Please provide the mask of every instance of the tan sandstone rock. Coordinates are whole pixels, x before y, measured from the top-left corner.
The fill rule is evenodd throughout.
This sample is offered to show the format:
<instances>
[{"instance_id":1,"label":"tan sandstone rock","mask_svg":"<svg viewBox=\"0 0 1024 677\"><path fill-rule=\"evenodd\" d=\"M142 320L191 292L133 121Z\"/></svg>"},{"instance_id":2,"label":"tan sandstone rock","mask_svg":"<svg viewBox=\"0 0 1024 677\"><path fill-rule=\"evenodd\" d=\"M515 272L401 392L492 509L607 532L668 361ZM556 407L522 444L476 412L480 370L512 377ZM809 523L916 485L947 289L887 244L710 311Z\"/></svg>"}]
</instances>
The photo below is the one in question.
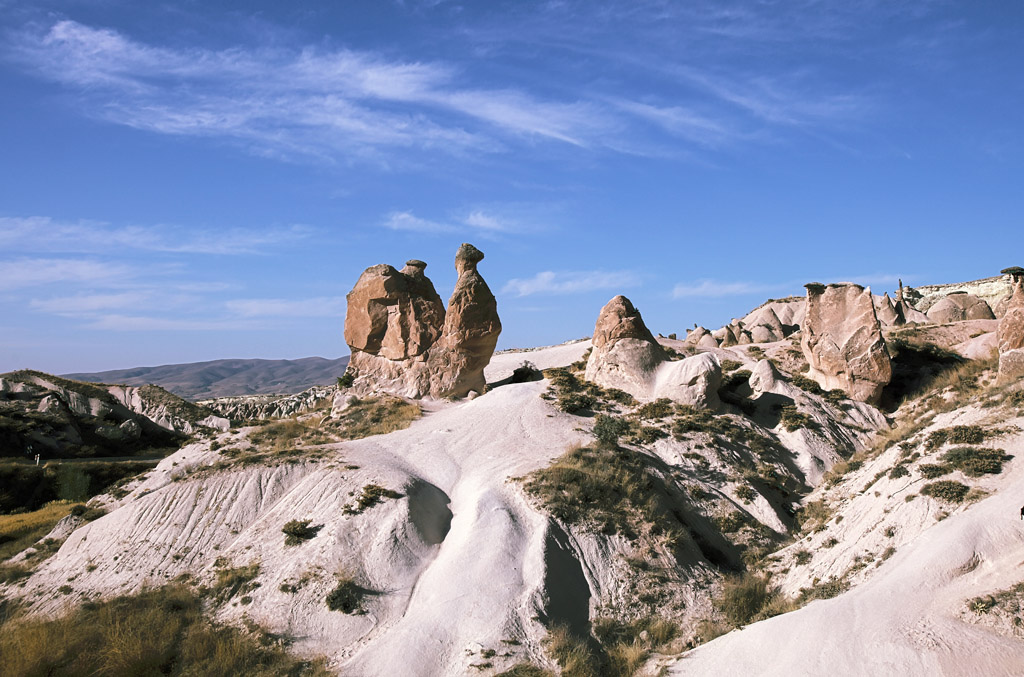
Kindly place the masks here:
<instances>
[{"instance_id":1,"label":"tan sandstone rock","mask_svg":"<svg viewBox=\"0 0 1024 677\"><path fill-rule=\"evenodd\" d=\"M843 389L851 398L873 403L878 401L883 387L888 384L892 376L892 366L875 311L870 290L850 283L828 285L814 284L805 285L808 289L801 345L803 352L811 367L810 373L825 389Z\"/></svg>"},{"instance_id":2,"label":"tan sandstone rock","mask_svg":"<svg viewBox=\"0 0 1024 677\"><path fill-rule=\"evenodd\" d=\"M930 321L937 323L957 322L967 320L976 320L995 319L992 309L984 300L968 293L960 292L947 295L932 306L927 312L927 316Z\"/></svg>"},{"instance_id":3,"label":"tan sandstone rock","mask_svg":"<svg viewBox=\"0 0 1024 677\"><path fill-rule=\"evenodd\" d=\"M385 264L370 267L365 270L348 296L348 309L345 325L345 339L351 350L350 370L355 374L354 390L358 392L383 391L408 397L462 397L473 391L482 393L485 383L483 369L488 364L501 330L494 297L477 270L477 264L485 255L470 244L463 244L457 252L455 265L459 275L447 312L431 281L424 274L426 263L411 259L401 271Z\"/></svg>"},{"instance_id":4,"label":"tan sandstone rock","mask_svg":"<svg viewBox=\"0 0 1024 677\"><path fill-rule=\"evenodd\" d=\"M999 381L1003 383L1013 381L1024 377L1024 272L1019 269L1010 269L1013 283L1013 292L1007 305L1006 310L998 325Z\"/></svg>"}]
</instances>

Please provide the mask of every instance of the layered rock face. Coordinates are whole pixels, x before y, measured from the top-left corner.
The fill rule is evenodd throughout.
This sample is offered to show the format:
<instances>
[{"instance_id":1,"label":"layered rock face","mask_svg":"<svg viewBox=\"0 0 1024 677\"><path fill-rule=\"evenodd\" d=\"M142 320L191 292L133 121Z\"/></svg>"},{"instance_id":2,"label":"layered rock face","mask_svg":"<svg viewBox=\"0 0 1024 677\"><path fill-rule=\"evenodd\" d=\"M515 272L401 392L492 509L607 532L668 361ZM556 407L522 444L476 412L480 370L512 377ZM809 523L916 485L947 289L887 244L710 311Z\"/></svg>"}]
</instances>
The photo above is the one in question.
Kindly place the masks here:
<instances>
[{"instance_id":1,"label":"layered rock face","mask_svg":"<svg viewBox=\"0 0 1024 677\"><path fill-rule=\"evenodd\" d=\"M718 406L717 390L721 383L721 367L715 355L706 354L672 362L645 325L639 312L626 297L620 295L613 298L602 308L595 327L592 351L587 363L585 378L601 386L620 389L641 400L667 397L681 403L702 407Z\"/></svg>"},{"instance_id":2,"label":"layered rock face","mask_svg":"<svg viewBox=\"0 0 1024 677\"><path fill-rule=\"evenodd\" d=\"M501 330L494 297L477 270L477 265L485 256L471 244L462 244L456 255L455 266L459 276L447 312L433 285L424 272L426 264L417 260L409 260L401 271L385 264L367 267L347 297L348 305L345 326L345 339L352 352L350 370L357 376L353 387L362 391L380 390L408 397L462 397L473 391L482 394L485 384L483 369L489 362Z\"/></svg>"},{"instance_id":3,"label":"layered rock face","mask_svg":"<svg viewBox=\"0 0 1024 677\"><path fill-rule=\"evenodd\" d=\"M954 292L943 298L933 305L927 312L927 316L930 321L941 324L969 320L978 320L995 319L992 309L984 300L965 292Z\"/></svg>"},{"instance_id":4,"label":"layered rock face","mask_svg":"<svg viewBox=\"0 0 1024 677\"><path fill-rule=\"evenodd\" d=\"M883 387L888 384L892 376L892 367L875 310L870 291L853 283L823 285L809 283L801 346L811 368L810 375L826 389L842 389L853 399L874 403L878 401Z\"/></svg>"},{"instance_id":5,"label":"layered rock face","mask_svg":"<svg viewBox=\"0 0 1024 677\"><path fill-rule=\"evenodd\" d=\"M1011 273L1013 281L1013 292L1007 304L1005 312L998 325L999 376L999 381L1004 383L1024 377L1024 271Z\"/></svg>"}]
</instances>

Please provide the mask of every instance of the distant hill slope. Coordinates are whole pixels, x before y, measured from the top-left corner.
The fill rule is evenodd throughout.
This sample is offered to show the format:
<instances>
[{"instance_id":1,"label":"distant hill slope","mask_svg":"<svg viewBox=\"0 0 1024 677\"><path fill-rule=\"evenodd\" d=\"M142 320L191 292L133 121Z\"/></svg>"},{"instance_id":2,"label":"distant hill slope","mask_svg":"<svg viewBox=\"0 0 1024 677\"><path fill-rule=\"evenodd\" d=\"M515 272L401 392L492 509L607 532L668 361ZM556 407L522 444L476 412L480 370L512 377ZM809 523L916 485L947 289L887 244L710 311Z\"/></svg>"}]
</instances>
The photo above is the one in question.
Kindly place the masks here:
<instances>
[{"instance_id":1,"label":"distant hill slope","mask_svg":"<svg viewBox=\"0 0 1024 677\"><path fill-rule=\"evenodd\" d=\"M156 384L177 395L193 400L220 397L257 394L291 394L300 392L314 385L331 383L345 372L349 356L336 359L313 357L293 360L225 359L204 362L145 367L90 373L66 374L67 378L83 381L135 385Z\"/></svg>"}]
</instances>

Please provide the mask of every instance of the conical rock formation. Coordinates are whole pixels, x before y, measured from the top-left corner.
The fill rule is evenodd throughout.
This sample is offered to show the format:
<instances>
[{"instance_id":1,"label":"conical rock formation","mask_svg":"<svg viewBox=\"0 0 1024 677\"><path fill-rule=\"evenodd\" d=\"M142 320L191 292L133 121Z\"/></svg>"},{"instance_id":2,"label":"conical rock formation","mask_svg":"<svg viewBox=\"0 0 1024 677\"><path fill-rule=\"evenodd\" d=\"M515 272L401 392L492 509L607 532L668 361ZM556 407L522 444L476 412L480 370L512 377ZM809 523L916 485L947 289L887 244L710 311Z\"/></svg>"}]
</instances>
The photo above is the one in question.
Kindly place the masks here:
<instances>
[{"instance_id":1,"label":"conical rock formation","mask_svg":"<svg viewBox=\"0 0 1024 677\"><path fill-rule=\"evenodd\" d=\"M587 363L585 378L601 386L620 389L641 400L646 400L666 397L675 401L700 407L714 407L718 405L717 390L721 383L721 367L715 355L705 354L672 362L645 325L639 312L625 296L613 297L601 310L595 328L592 351Z\"/></svg>"}]
</instances>

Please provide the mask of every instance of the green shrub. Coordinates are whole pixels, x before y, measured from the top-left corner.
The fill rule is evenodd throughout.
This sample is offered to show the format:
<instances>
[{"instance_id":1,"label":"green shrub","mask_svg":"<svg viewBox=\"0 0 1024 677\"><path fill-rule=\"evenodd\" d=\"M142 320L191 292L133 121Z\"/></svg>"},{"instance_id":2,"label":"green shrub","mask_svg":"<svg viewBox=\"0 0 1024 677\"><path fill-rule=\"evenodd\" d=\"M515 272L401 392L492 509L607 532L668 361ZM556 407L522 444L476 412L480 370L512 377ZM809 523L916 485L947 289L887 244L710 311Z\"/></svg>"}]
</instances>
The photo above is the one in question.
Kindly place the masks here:
<instances>
[{"instance_id":1,"label":"green shrub","mask_svg":"<svg viewBox=\"0 0 1024 677\"><path fill-rule=\"evenodd\" d=\"M217 571L217 579L213 589L213 593L216 600L222 603L228 601L237 594L250 592L260 586L254 580L260 573L260 564L255 562L246 566L233 568L224 568Z\"/></svg>"},{"instance_id":2,"label":"green shrub","mask_svg":"<svg viewBox=\"0 0 1024 677\"><path fill-rule=\"evenodd\" d=\"M923 486L920 492L923 495L930 496L938 500L949 503L959 503L963 501L969 490L968 486L956 481L946 480L939 481L930 483Z\"/></svg>"},{"instance_id":3,"label":"green shrub","mask_svg":"<svg viewBox=\"0 0 1024 677\"><path fill-rule=\"evenodd\" d=\"M557 406L561 411L574 414L584 411L591 411L597 403L597 399L588 393L582 392L571 392L558 395Z\"/></svg>"},{"instance_id":4,"label":"green shrub","mask_svg":"<svg viewBox=\"0 0 1024 677\"><path fill-rule=\"evenodd\" d=\"M281 531L286 535L285 546L295 546L315 537L319 531L321 527L310 527L311 520L292 520L284 524Z\"/></svg>"},{"instance_id":5,"label":"green shrub","mask_svg":"<svg viewBox=\"0 0 1024 677\"><path fill-rule=\"evenodd\" d=\"M903 477L911 475L905 465L899 464L890 469L888 475L890 479L897 479Z\"/></svg>"},{"instance_id":6,"label":"green shrub","mask_svg":"<svg viewBox=\"0 0 1024 677\"><path fill-rule=\"evenodd\" d=\"M369 508L381 503L387 498L396 499L404 496L400 493L372 483L364 486L354 504L346 505L343 509L344 514L360 514Z\"/></svg>"},{"instance_id":7,"label":"green shrub","mask_svg":"<svg viewBox=\"0 0 1024 677\"><path fill-rule=\"evenodd\" d=\"M363 610L361 605L363 594L362 588L357 584L352 576L341 571L338 575L338 582L335 588L330 591L326 597L326 605L332 611L341 611L347 614L362 614Z\"/></svg>"},{"instance_id":8,"label":"green shrub","mask_svg":"<svg viewBox=\"0 0 1024 677\"><path fill-rule=\"evenodd\" d=\"M1013 457L1005 454L1003 450L977 447L958 447L948 451L939 458L946 464L969 476L976 477L986 474L998 474L1002 472L1002 464Z\"/></svg>"},{"instance_id":9,"label":"green shrub","mask_svg":"<svg viewBox=\"0 0 1024 677\"><path fill-rule=\"evenodd\" d=\"M749 503L753 501L758 494L749 486L745 485L739 485L735 491L735 495L745 503Z\"/></svg>"},{"instance_id":10,"label":"green shrub","mask_svg":"<svg viewBox=\"0 0 1024 677\"><path fill-rule=\"evenodd\" d=\"M600 445L609 448L617 448L619 437L624 434L629 430L629 425L627 421L613 416L598 414L595 419L593 433Z\"/></svg>"},{"instance_id":11,"label":"green shrub","mask_svg":"<svg viewBox=\"0 0 1024 677\"><path fill-rule=\"evenodd\" d=\"M355 373L347 369L346 369L345 373L337 379L337 386L342 389L350 388L353 384L355 379Z\"/></svg>"},{"instance_id":12,"label":"green shrub","mask_svg":"<svg viewBox=\"0 0 1024 677\"><path fill-rule=\"evenodd\" d=\"M738 369L743 366L741 362L735 360L729 359L725 359L721 361L721 368L723 373L727 373Z\"/></svg>"},{"instance_id":13,"label":"green shrub","mask_svg":"<svg viewBox=\"0 0 1024 677\"><path fill-rule=\"evenodd\" d=\"M937 449L946 443L959 444L980 444L985 440L986 434L984 430L978 426L955 426L948 428L936 430L930 433L927 439L926 446L928 450L933 450Z\"/></svg>"},{"instance_id":14,"label":"green shrub","mask_svg":"<svg viewBox=\"0 0 1024 677\"><path fill-rule=\"evenodd\" d=\"M799 429L806 428L812 429L817 427L817 424L812 417L799 411L795 405L783 405L780 410L780 421L788 432L793 432Z\"/></svg>"},{"instance_id":15,"label":"green shrub","mask_svg":"<svg viewBox=\"0 0 1024 677\"><path fill-rule=\"evenodd\" d=\"M640 419L650 419L657 420L665 418L673 414L675 407L674 403L670 399L664 398L660 398L656 400L645 404L639 407L635 413Z\"/></svg>"},{"instance_id":16,"label":"green shrub","mask_svg":"<svg viewBox=\"0 0 1024 677\"><path fill-rule=\"evenodd\" d=\"M953 469L948 466L943 464L922 464L918 466L918 470L923 477L927 479L933 479L950 473Z\"/></svg>"},{"instance_id":17,"label":"green shrub","mask_svg":"<svg viewBox=\"0 0 1024 677\"><path fill-rule=\"evenodd\" d=\"M801 374L795 374L791 376L790 380L792 384L809 393L821 396L825 396L825 390L814 380Z\"/></svg>"},{"instance_id":18,"label":"green shrub","mask_svg":"<svg viewBox=\"0 0 1024 677\"><path fill-rule=\"evenodd\" d=\"M542 374L532 362L525 361L513 371L511 378L511 383L523 383L542 379Z\"/></svg>"},{"instance_id":19,"label":"green shrub","mask_svg":"<svg viewBox=\"0 0 1024 677\"><path fill-rule=\"evenodd\" d=\"M795 560L798 565L803 565L810 561L812 557L811 553L806 550L797 550L794 554Z\"/></svg>"},{"instance_id":20,"label":"green shrub","mask_svg":"<svg viewBox=\"0 0 1024 677\"><path fill-rule=\"evenodd\" d=\"M733 511L725 515L716 517L715 516L714 521L718 529L723 533L734 533L739 531L748 522L743 512Z\"/></svg>"}]
</instances>

